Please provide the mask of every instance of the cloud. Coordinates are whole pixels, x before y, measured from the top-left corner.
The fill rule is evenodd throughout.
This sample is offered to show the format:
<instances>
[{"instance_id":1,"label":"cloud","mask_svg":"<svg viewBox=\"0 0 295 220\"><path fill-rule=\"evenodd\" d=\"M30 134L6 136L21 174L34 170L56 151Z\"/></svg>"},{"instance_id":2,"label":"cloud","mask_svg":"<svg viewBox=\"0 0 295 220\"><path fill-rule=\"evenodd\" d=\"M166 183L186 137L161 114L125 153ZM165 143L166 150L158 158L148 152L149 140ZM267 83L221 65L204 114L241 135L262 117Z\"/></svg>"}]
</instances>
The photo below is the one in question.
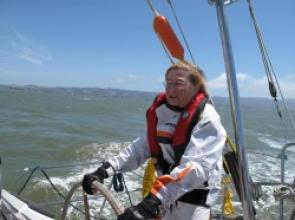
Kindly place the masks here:
<instances>
[{"instance_id":1,"label":"cloud","mask_svg":"<svg viewBox=\"0 0 295 220\"><path fill-rule=\"evenodd\" d=\"M119 74L115 77L109 78L107 82L102 85L102 82L100 81L98 86L116 88L131 90L158 92L163 91L164 87L163 86L163 77L154 77L154 74L148 74L148 75L141 73L138 73L134 74L127 74L121 75L123 74Z\"/></svg>"},{"instance_id":2,"label":"cloud","mask_svg":"<svg viewBox=\"0 0 295 220\"><path fill-rule=\"evenodd\" d=\"M243 97L270 97L267 80L265 76L257 77L249 74L243 73L237 73L237 78L239 91L239 95ZM224 96L228 96L226 75L227 74L223 73L218 76L208 81L208 85L212 95ZM292 82L295 81L295 75L288 75L283 77L279 77L279 83L284 96L287 98L294 98L295 88ZM279 90L277 87L277 93L279 96Z\"/></svg>"},{"instance_id":3,"label":"cloud","mask_svg":"<svg viewBox=\"0 0 295 220\"><path fill-rule=\"evenodd\" d=\"M132 74L128 74L127 77L128 79L133 80L131 79L136 79L138 77L136 75Z\"/></svg>"},{"instance_id":4,"label":"cloud","mask_svg":"<svg viewBox=\"0 0 295 220\"><path fill-rule=\"evenodd\" d=\"M8 36L3 36L0 39L5 39L9 41L10 43L10 48L6 49L11 51L9 52L13 54L11 55L17 58L24 60L31 63L41 65L45 63L46 62L52 61L52 57L48 50L46 47L34 41L29 37L17 31L14 31L12 35L10 37Z\"/></svg>"},{"instance_id":5,"label":"cloud","mask_svg":"<svg viewBox=\"0 0 295 220\"><path fill-rule=\"evenodd\" d=\"M238 73L237 75L237 79L240 81L247 80L248 79L248 75L244 73Z\"/></svg>"},{"instance_id":6,"label":"cloud","mask_svg":"<svg viewBox=\"0 0 295 220\"><path fill-rule=\"evenodd\" d=\"M28 47L20 49L19 54L18 52L18 57L22 59L32 63L41 65L46 61L51 61L52 59L51 55L43 53L39 51L34 50L31 48Z\"/></svg>"},{"instance_id":7,"label":"cloud","mask_svg":"<svg viewBox=\"0 0 295 220\"><path fill-rule=\"evenodd\" d=\"M209 87L213 89L226 89L227 87L227 80L226 75L224 72L217 77L209 81L208 82ZM251 78L247 74L243 73L237 73L237 80L240 82L245 82Z\"/></svg>"},{"instance_id":8,"label":"cloud","mask_svg":"<svg viewBox=\"0 0 295 220\"><path fill-rule=\"evenodd\" d=\"M124 75L119 77L120 78L115 78L114 81L114 83L119 84L122 86L122 84L126 84L133 83L138 79L137 75L133 74L128 74Z\"/></svg>"},{"instance_id":9,"label":"cloud","mask_svg":"<svg viewBox=\"0 0 295 220\"><path fill-rule=\"evenodd\" d=\"M281 79L279 78L278 80L281 82L280 85L283 95L287 98L295 98L295 88L294 84L295 80L295 74L291 74L293 75L289 75Z\"/></svg>"},{"instance_id":10,"label":"cloud","mask_svg":"<svg viewBox=\"0 0 295 220\"><path fill-rule=\"evenodd\" d=\"M117 78L116 80L115 78L115 83L119 84L123 84L126 83L126 80L121 78Z\"/></svg>"},{"instance_id":11,"label":"cloud","mask_svg":"<svg viewBox=\"0 0 295 220\"><path fill-rule=\"evenodd\" d=\"M213 79L208 81L208 85L210 89L226 89L227 87L226 81L226 77L225 73L220 74L218 77L217 77Z\"/></svg>"}]
</instances>

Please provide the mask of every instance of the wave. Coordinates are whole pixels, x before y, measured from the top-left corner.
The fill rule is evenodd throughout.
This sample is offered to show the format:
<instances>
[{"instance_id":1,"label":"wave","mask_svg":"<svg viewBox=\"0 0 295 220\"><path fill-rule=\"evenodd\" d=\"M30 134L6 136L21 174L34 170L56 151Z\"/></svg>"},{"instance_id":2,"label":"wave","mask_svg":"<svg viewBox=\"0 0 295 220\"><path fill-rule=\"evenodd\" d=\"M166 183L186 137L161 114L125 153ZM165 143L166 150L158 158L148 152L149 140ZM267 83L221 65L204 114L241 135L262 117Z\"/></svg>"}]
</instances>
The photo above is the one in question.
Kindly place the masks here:
<instances>
[{"instance_id":1,"label":"wave","mask_svg":"<svg viewBox=\"0 0 295 220\"><path fill-rule=\"evenodd\" d=\"M119 150L129 145L130 142L112 142L100 144L94 143L82 146L76 151L77 158L77 164L84 162L92 162L94 163L81 166L77 166L71 167L69 171L60 176L54 175L49 178L55 186L64 194L66 194L74 183L81 181L84 175L95 170L99 165L102 160L117 154ZM256 152L254 153L249 153L249 169L254 182L280 181L280 161L278 158L266 155L262 153ZM264 217L260 219L268 219L266 216L272 216L268 218L273 219L277 212L277 204L273 196L273 187L263 187L263 197L255 203L259 216ZM141 187L143 172L143 166L135 171L124 174L125 181L129 191L135 190ZM35 178L32 187L31 192L45 192L47 196L52 194L52 187L46 179L42 177L43 178ZM90 196L91 215L98 215L102 202L101 198ZM125 207L130 206L128 197L126 193L121 194L115 194L117 199L123 203ZM79 219L82 215L78 213L75 209L71 208L69 210L69 217L72 219ZM108 204L104 212L105 219L111 219L110 216L114 216ZM278 142L271 140L270 136L265 135L260 141L264 141L267 143L275 143L275 147L279 145ZM140 192L132 194L132 201L135 205L141 198ZM292 172L294 165L289 163L286 167L286 169L289 174ZM75 198L81 198L82 193L80 189L75 195ZM109 186L111 182L111 177L105 181L105 185ZM74 205L83 206L82 202L74 202ZM239 206L239 202L235 201L235 206ZM286 179L286 181L293 181L290 179ZM54 210L57 214L58 208Z\"/></svg>"},{"instance_id":2,"label":"wave","mask_svg":"<svg viewBox=\"0 0 295 220\"><path fill-rule=\"evenodd\" d=\"M124 142L120 143L116 142L111 142L109 143L100 144L94 143L82 146L75 152L77 156L76 161L72 167L64 166L64 170L60 173L48 167L44 169L48 177L43 175L41 176L34 177L23 194L23 196L27 197L39 204L46 202L44 206L48 211L59 214L62 203L57 204L57 201L63 201L61 194L65 197L67 193L75 183L82 181L84 175L94 171L100 164L103 160L116 155L119 150L129 145L131 142ZM138 203L141 198L140 191L143 173L143 168L140 168L135 171L124 174L124 178L129 191L131 192L132 200L134 204ZM103 202L103 198L95 196L89 196L89 203L91 208L90 213L97 216ZM73 196L74 200L81 200L72 203L77 206L83 211L83 206L82 189L80 188ZM125 191L124 193L114 193L115 197L126 207L130 206L128 196ZM69 207L68 214L69 219L81 219L84 215L75 209L76 208ZM107 204L103 212L103 219L112 219L114 215L110 206ZM104 181L106 186L109 187L111 183L111 177Z\"/></svg>"},{"instance_id":3,"label":"wave","mask_svg":"<svg viewBox=\"0 0 295 220\"><path fill-rule=\"evenodd\" d=\"M272 135L268 134L263 134L259 133L257 138L260 142L265 144L271 148L280 150L283 149L284 145L287 143L286 140L280 139L274 139ZM290 148L290 151L295 152L295 148L293 147L294 148Z\"/></svg>"}]
</instances>

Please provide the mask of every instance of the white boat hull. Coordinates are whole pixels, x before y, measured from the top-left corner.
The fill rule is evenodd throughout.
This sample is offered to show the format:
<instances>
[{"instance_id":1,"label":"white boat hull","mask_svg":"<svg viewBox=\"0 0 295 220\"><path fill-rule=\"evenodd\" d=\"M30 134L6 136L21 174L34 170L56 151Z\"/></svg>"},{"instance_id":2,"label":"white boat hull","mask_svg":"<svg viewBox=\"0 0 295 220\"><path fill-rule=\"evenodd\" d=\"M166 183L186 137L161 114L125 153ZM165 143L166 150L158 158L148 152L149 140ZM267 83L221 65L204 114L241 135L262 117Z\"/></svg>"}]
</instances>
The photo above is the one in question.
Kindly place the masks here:
<instances>
[{"instance_id":1,"label":"white boat hull","mask_svg":"<svg viewBox=\"0 0 295 220\"><path fill-rule=\"evenodd\" d=\"M10 193L3 189L2 188L1 195L1 205L0 216L0 220L6 220L4 219L11 220L52 220L55 219L47 216L48 215L43 214L36 210L32 209L29 205Z\"/></svg>"}]
</instances>

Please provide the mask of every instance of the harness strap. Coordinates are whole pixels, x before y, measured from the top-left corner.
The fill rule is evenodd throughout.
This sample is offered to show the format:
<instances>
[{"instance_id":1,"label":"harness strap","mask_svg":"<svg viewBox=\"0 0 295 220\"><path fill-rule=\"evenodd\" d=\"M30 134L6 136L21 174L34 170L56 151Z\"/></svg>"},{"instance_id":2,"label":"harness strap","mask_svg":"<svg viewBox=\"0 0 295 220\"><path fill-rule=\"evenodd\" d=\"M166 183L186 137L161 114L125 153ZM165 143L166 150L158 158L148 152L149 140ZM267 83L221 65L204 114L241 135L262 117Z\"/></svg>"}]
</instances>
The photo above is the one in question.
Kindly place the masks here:
<instances>
[{"instance_id":1,"label":"harness strap","mask_svg":"<svg viewBox=\"0 0 295 220\"><path fill-rule=\"evenodd\" d=\"M175 163L173 167L174 169L174 167L179 165L182 155L183 155L187 145L189 143L191 134L194 126L197 124L200 119L201 114L203 111L205 106L208 101L208 98L204 98L201 102L198 108L193 116L192 123L190 123L190 125L188 129L186 141L183 145L183 147L178 147L178 146L173 148L174 150L175 159Z\"/></svg>"},{"instance_id":2,"label":"harness strap","mask_svg":"<svg viewBox=\"0 0 295 220\"><path fill-rule=\"evenodd\" d=\"M206 203L209 190L205 189L195 189L190 192L187 193L180 197L177 201L179 201L196 205L205 207L210 208Z\"/></svg>"}]
</instances>

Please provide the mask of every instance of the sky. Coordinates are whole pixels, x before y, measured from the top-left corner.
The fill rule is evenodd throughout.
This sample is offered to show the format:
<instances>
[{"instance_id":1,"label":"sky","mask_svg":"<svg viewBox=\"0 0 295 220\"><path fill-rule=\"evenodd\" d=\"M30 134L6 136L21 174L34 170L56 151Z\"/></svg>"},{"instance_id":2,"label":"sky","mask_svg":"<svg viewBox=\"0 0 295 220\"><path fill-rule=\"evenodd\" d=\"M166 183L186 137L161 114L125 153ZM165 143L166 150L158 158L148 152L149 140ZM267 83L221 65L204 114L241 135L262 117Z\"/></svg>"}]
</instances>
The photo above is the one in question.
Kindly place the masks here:
<instances>
[{"instance_id":1,"label":"sky","mask_svg":"<svg viewBox=\"0 0 295 220\"><path fill-rule=\"evenodd\" d=\"M163 90L164 72L171 64L152 28L153 14L147 4L146 0L13 0L0 0L0 84L9 85L33 85L53 87L87 87L110 88L158 92ZM196 62L205 72L211 94L217 96L228 96L223 55L217 20L216 9L214 5L209 5L207 0L172 0L173 5L188 41ZM295 0L252 0L259 26L263 35L265 44L285 97L295 99ZM240 96L247 97L269 97L267 82L254 28L248 10L246 0L240 0L224 8L230 34ZM182 43L183 43L170 7L166 0L151 0L156 10L162 15L166 16ZM186 48L185 53L186 59L191 60Z\"/></svg>"}]
</instances>

